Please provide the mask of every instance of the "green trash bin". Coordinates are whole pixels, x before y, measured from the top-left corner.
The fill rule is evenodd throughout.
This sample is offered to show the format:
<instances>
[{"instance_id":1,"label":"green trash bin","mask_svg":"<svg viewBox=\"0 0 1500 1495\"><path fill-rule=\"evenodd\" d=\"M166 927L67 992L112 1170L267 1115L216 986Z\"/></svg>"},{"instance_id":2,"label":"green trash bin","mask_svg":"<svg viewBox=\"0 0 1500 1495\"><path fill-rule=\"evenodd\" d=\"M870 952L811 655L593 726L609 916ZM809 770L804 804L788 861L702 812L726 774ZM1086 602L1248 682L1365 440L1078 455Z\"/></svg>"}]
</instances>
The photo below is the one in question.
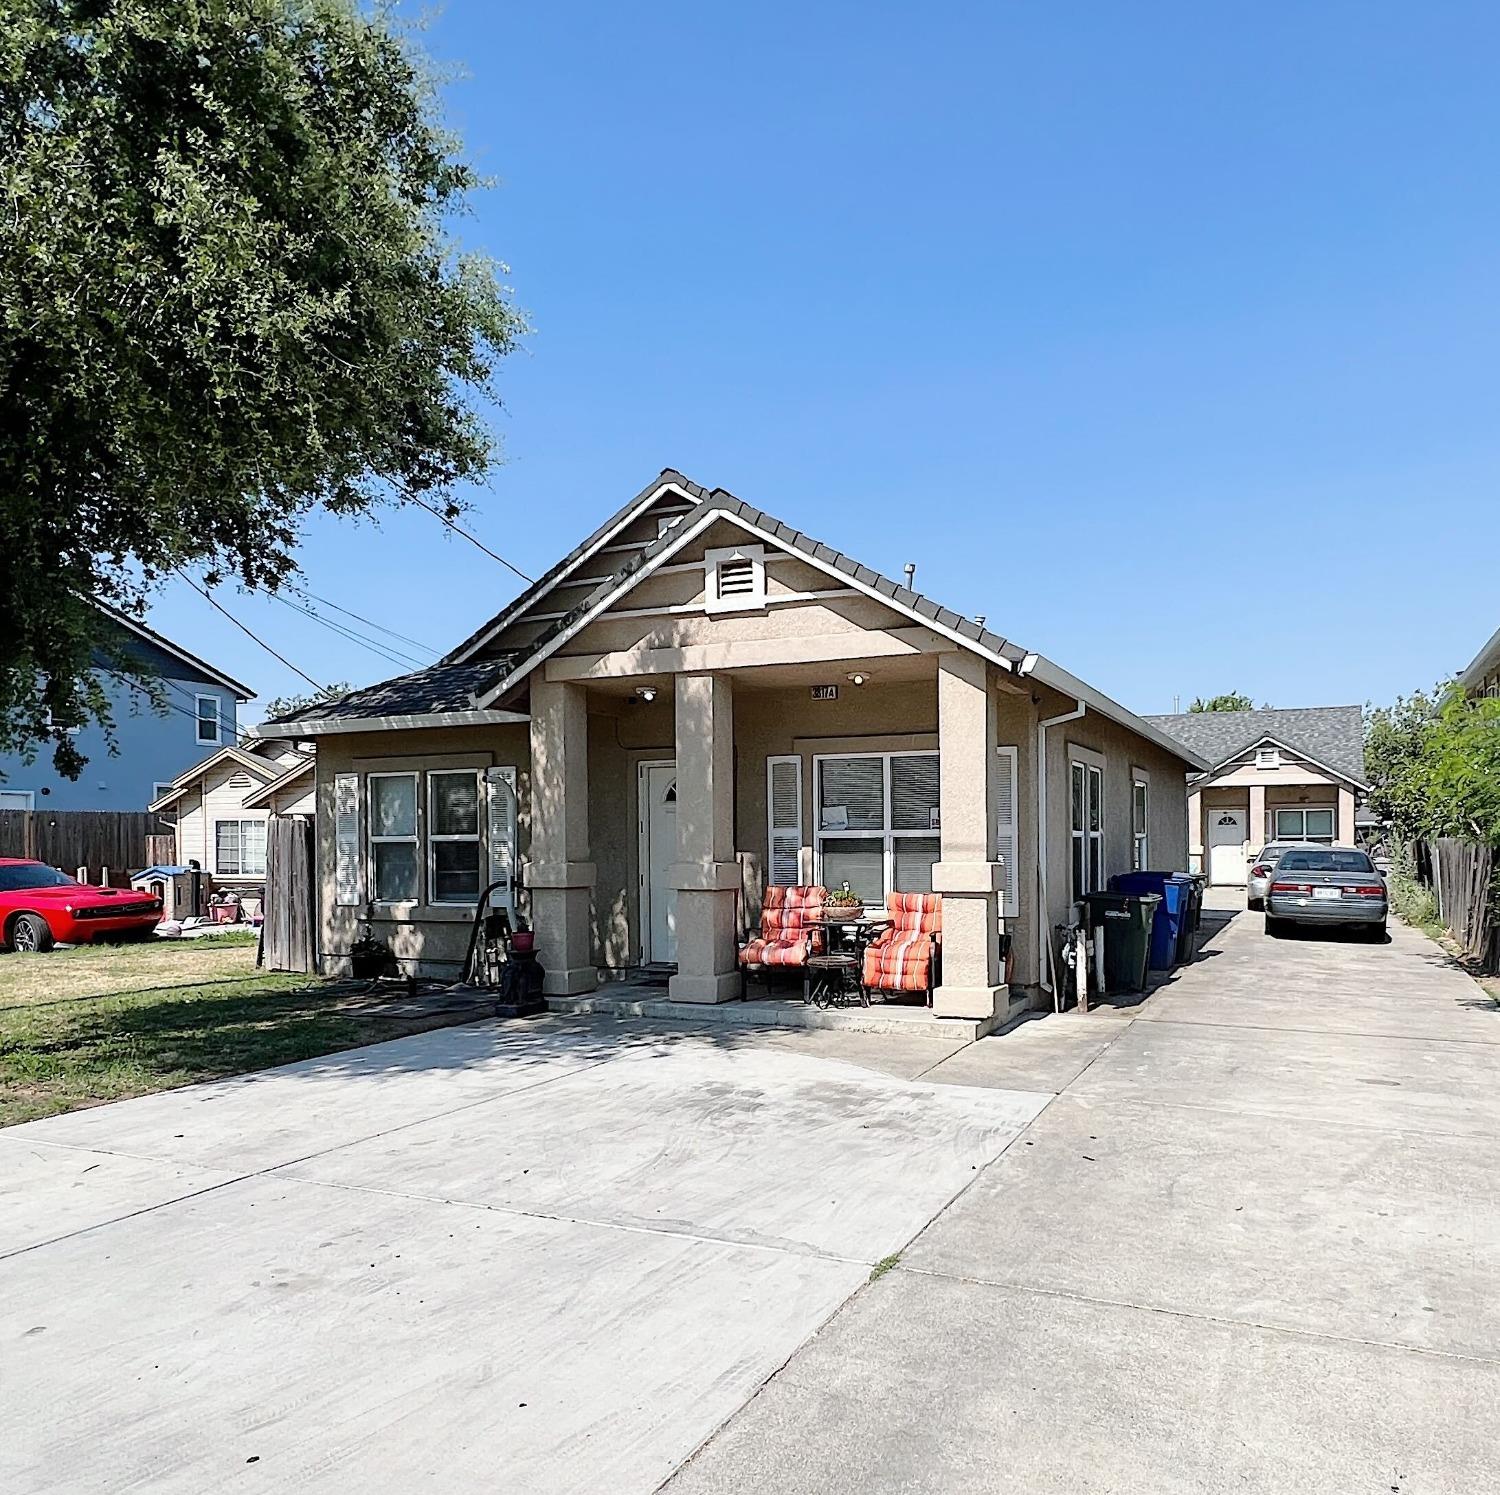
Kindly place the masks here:
<instances>
[{"instance_id":1,"label":"green trash bin","mask_svg":"<svg viewBox=\"0 0 1500 1495\"><path fill-rule=\"evenodd\" d=\"M1087 895L1090 927L1104 929L1105 984L1107 993L1140 992L1146 988L1153 921L1162 896L1155 894L1133 894L1113 892L1098 892Z\"/></svg>"}]
</instances>

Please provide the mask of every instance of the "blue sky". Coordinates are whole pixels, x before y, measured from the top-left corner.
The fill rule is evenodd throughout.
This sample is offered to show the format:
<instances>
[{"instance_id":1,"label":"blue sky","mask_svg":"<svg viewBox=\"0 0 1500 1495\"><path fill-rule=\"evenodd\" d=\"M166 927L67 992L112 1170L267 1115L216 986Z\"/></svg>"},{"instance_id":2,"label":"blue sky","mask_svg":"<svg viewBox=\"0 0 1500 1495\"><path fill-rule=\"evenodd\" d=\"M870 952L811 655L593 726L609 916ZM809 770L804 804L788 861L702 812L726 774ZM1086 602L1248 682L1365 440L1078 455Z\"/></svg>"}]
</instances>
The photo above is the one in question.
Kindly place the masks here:
<instances>
[{"instance_id":1,"label":"blue sky","mask_svg":"<svg viewBox=\"0 0 1500 1495\"><path fill-rule=\"evenodd\" d=\"M481 167L501 180L459 229L464 243L503 258L536 332L499 373L505 460L468 522L525 570L537 573L666 465L738 494L892 575L915 560L919 588L1044 654L1141 712L1234 687L1281 706L1385 699L1461 667L1500 623L1497 555L1500 141L1500 11L1487 5L849 4L504 6L449 0L425 33L431 52L468 73L445 93L446 114ZM498 608L520 584L419 512L359 526L316 521L304 552L309 589L442 650ZM176 584L152 611L155 624L271 695L297 680ZM315 678L373 681L394 668L274 603L223 597Z\"/></svg>"}]
</instances>

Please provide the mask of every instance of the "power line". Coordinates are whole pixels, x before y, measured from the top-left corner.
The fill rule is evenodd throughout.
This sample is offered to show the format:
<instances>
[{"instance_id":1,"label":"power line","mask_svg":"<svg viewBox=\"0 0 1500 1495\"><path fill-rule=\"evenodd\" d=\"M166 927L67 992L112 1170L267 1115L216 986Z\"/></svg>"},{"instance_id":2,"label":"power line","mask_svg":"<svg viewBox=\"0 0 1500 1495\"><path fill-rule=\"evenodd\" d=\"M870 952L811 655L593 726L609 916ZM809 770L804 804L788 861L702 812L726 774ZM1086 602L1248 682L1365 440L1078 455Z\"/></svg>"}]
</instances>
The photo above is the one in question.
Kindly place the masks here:
<instances>
[{"instance_id":1,"label":"power line","mask_svg":"<svg viewBox=\"0 0 1500 1495\"><path fill-rule=\"evenodd\" d=\"M436 517L447 527L504 566L525 582L532 583L534 579L469 532L452 521L439 510L413 494L408 493L404 496Z\"/></svg>"},{"instance_id":2,"label":"power line","mask_svg":"<svg viewBox=\"0 0 1500 1495\"><path fill-rule=\"evenodd\" d=\"M252 630L236 618L226 609L204 588L199 586L179 568L176 574L203 597L220 613L267 652L320 692L327 689L264 641Z\"/></svg>"},{"instance_id":3,"label":"power line","mask_svg":"<svg viewBox=\"0 0 1500 1495\"><path fill-rule=\"evenodd\" d=\"M436 657L439 651L424 643L365 617L327 599L311 593L303 588L289 585L288 590L305 599L330 608L402 642L410 644L428 654Z\"/></svg>"},{"instance_id":4,"label":"power line","mask_svg":"<svg viewBox=\"0 0 1500 1495\"><path fill-rule=\"evenodd\" d=\"M322 616L313 609L273 592L267 592L270 598L329 629L344 638L357 644L402 669L421 668L425 662L360 634L337 621Z\"/></svg>"}]
</instances>

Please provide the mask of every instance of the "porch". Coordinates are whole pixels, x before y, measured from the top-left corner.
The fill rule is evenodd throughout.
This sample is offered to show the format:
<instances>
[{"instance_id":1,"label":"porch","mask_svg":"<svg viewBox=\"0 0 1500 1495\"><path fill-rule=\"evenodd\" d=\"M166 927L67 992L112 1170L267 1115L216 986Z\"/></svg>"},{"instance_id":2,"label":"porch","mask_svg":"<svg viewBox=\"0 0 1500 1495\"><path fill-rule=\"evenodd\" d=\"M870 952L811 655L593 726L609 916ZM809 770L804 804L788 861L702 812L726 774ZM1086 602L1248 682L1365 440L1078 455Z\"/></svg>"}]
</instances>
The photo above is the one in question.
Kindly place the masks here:
<instances>
[{"instance_id":1,"label":"porch","mask_svg":"<svg viewBox=\"0 0 1500 1495\"><path fill-rule=\"evenodd\" d=\"M958 649L931 653L908 643L888 654L804 661L740 654L714 670L651 670L652 659L562 659L530 682L530 843L523 879L549 1000L559 1009L697 1017L732 1002L738 1022L952 1035L954 1022L980 1035L1025 1004L1012 998L999 952L1008 924L1019 934L1018 743L1026 742L1031 701L981 658ZM765 997L757 984L743 1002L738 946L758 922L766 885L847 883L867 904L881 906L888 892L935 892L943 897L942 964L930 1004L816 1012L794 990ZM868 645L870 635L850 633L846 645Z\"/></svg>"}]
</instances>

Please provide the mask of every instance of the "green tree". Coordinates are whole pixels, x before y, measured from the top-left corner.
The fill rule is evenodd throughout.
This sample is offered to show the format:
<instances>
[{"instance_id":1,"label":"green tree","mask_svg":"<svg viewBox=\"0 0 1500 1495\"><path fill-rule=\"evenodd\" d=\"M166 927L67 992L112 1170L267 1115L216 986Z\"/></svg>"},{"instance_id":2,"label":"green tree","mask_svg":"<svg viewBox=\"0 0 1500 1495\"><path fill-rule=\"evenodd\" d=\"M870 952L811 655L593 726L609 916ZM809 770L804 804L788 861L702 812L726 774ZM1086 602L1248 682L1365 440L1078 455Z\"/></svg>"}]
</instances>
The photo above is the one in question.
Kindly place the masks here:
<instances>
[{"instance_id":1,"label":"green tree","mask_svg":"<svg viewBox=\"0 0 1500 1495\"><path fill-rule=\"evenodd\" d=\"M1207 698L1195 698L1189 708L1189 713L1228 712L1240 712L1254 709L1252 698L1240 692L1231 692Z\"/></svg>"},{"instance_id":2,"label":"green tree","mask_svg":"<svg viewBox=\"0 0 1500 1495\"><path fill-rule=\"evenodd\" d=\"M483 413L495 364L525 330L491 261L457 253L448 228L480 181L436 120L434 73L406 36L349 0L5 0L0 9L0 656L0 751L51 748L59 770L76 775L83 763L62 726L93 717L112 727L96 664L122 666L87 605L95 597L137 615L161 578L183 567L272 590L291 572L302 525L316 509L357 516L383 504L423 502L455 518L454 485L485 473L494 451Z\"/></svg>"},{"instance_id":3,"label":"green tree","mask_svg":"<svg viewBox=\"0 0 1500 1495\"><path fill-rule=\"evenodd\" d=\"M291 713L306 706L335 699L349 692L352 688L348 682L337 682L306 693L274 697L267 701L264 708L264 719L269 720Z\"/></svg>"}]
</instances>

